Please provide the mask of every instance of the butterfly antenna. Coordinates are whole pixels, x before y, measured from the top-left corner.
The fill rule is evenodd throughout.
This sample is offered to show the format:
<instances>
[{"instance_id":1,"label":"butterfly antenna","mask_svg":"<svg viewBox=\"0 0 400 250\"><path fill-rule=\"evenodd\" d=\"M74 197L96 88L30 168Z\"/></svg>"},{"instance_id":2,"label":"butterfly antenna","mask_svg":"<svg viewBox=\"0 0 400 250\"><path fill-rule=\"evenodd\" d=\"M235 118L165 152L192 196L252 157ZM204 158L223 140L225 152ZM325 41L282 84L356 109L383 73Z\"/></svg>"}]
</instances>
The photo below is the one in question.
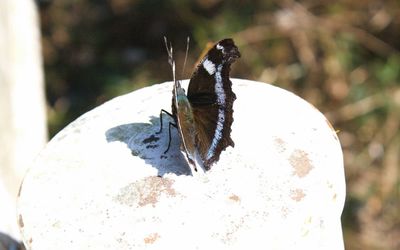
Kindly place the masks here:
<instances>
[{"instance_id":1,"label":"butterfly antenna","mask_svg":"<svg viewBox=\"0 0 400 250\"><path fill-rule=\"evenodd\" d=\"M172 70L173 78L174 83L176 81L175 70L175 62L173 56L173 48L171 42L168 46L168 42L166 37L164 35L164 40L166 48L168 55L168 61L171 66Z\"/></svg>"},{"instance_id":2,"label":"butterfly antenna","mask_svg":"<svg viewBox=\"0 0 400 250\"><path fill-rule=\"evenodd\" d=\"M168 62L172 67L173 56L173 52L171 43L170 45L168 45L168 41L166 37L164 35L164 41L168 55Z\"/></svg>"},{"instance_id":3,"label":"butterfly antenna","mask_svg":"<svg viewBox=\"0 0 400 250\"><path fill-rule=\"evenodd\" d=\"M187 61L189 46L190 41L190 37L188 35L187 39L187 43L185 57L183 66L182 71L182 79L185 73L185 70Z\"/></svg>"}]
</instances>

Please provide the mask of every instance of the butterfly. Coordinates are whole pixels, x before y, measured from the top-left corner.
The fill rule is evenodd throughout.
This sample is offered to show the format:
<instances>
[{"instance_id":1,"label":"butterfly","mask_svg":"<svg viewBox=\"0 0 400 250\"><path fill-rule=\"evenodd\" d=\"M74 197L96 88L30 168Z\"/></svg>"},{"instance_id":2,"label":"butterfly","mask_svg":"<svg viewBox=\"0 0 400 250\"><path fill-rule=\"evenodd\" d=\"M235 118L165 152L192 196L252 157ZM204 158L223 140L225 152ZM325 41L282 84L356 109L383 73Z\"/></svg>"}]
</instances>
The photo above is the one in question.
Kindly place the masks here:
<instances>
[{"instance_id":1,"label":"butterfly","mask_svg":"<svg viewBox=\"0 0 400 250\"><path fill-rule=\"evenodd\" d=\"M184 150L187 160L192 170L196 171L200 170L204 171L209 170L211 166L219 160L221 152L225 150L228 146L234 147L234 143L231 137L231 126L233 122L233 104L236 98L235 94L232 90L232 83L229 78L230 67L233 62L241 56L239 51L233 40L229 38L220 41L213 45L197 65L190 79L187 94L179 81L176 77L172 46L165 40L170 64L172 68L174 84L172 94L172 114L163 109L160 111L160 129L158 133L162 133L162 114L165 113L169 115L174 119L174 123L169 122L169 141L167 149L164 153L168 151L170 147L171 137L171 126L178 129L181 140L181 145Z\"/></svg>"}]
</instances>

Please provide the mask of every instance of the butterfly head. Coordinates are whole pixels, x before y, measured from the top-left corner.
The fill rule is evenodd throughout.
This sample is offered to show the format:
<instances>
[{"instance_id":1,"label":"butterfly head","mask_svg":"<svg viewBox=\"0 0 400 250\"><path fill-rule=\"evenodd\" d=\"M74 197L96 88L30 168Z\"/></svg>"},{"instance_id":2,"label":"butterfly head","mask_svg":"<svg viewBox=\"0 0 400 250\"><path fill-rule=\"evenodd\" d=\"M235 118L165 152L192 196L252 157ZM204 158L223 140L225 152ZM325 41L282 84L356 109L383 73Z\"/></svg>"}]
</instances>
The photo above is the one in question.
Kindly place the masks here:
<instances>
[{"instance_id":1,"label":"butterfly head","mask_svg":"<svg viewBox=\"0 0 400 250\"><path fill-rule=\"evenodd\" d=\"M228 38L229 39L224 39L214 45L215 49L211 50L210 51L210 57L214 58L215 61L220 61L221 63L225 63L225 62L229 63L233 63L235 60L241 56L239 51L232 39Z\"/></svg>"}]
</instances>

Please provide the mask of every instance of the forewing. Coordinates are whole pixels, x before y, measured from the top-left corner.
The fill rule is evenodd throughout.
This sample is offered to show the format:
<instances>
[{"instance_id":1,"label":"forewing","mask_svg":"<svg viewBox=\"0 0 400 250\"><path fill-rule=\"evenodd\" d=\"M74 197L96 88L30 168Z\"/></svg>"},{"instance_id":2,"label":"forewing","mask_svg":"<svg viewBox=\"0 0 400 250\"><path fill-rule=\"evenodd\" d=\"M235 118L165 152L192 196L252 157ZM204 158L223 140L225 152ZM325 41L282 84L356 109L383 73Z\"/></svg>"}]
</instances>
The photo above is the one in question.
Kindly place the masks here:
<instances>
[{"instance_id":1,"label":"forewing","mask_svg":"<svg viewBox=\"0 0 400 250\"><path fill-rule=\"evenodd\" d=\"M234 143L230 136L233 119L233 103L236 97L232 90L232 84L229 78L230 65L236 58L240 57L240 53L231 39L224 39L214 45L201 61L193 74L189 84L188 93L188 98L192 106L196 131L196 144L204 163L204 165L208 170L212 164L218 160L221 152L228 146L234 146Z\"/></svg>"}]
</instances>

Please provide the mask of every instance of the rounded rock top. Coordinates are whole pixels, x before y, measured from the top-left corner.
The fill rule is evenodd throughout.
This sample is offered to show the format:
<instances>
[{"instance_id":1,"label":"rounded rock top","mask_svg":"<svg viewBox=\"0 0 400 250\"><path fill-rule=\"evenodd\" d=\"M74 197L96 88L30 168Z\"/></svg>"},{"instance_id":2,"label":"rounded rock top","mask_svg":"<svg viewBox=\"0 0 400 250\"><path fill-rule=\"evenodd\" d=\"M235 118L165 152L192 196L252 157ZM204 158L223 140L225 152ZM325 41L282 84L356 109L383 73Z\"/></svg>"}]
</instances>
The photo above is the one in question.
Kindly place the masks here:
<instances>
[{"instance_id":1,"label":"rounded rock top","mask_svg":"<svg viewBox=\"0 0 400 250\"><path fill-rule=\"evenodd\" d=\"M170 150L164 155L168 142L168 118L164 116L164 130L158 135L160 109L170 110L172 94L172 82L155 85L118 97L86 113L67 126L52 139L33 163L25 177L20 189L18 201L18 222L26 249L247 249L344 249L340 219L345 199L345 182L342 150L336 133L323 115L311 105L294 94L269 84L239 79L231 79L237 98L234 104L232 131L231 135L235 145L222 152L219 161L203 175L190 176L190 170L180 149L180 138L175 128L171 128L172 141ZM187 88L188 80L181 82Z\"/></svg>"}]
</instances>

